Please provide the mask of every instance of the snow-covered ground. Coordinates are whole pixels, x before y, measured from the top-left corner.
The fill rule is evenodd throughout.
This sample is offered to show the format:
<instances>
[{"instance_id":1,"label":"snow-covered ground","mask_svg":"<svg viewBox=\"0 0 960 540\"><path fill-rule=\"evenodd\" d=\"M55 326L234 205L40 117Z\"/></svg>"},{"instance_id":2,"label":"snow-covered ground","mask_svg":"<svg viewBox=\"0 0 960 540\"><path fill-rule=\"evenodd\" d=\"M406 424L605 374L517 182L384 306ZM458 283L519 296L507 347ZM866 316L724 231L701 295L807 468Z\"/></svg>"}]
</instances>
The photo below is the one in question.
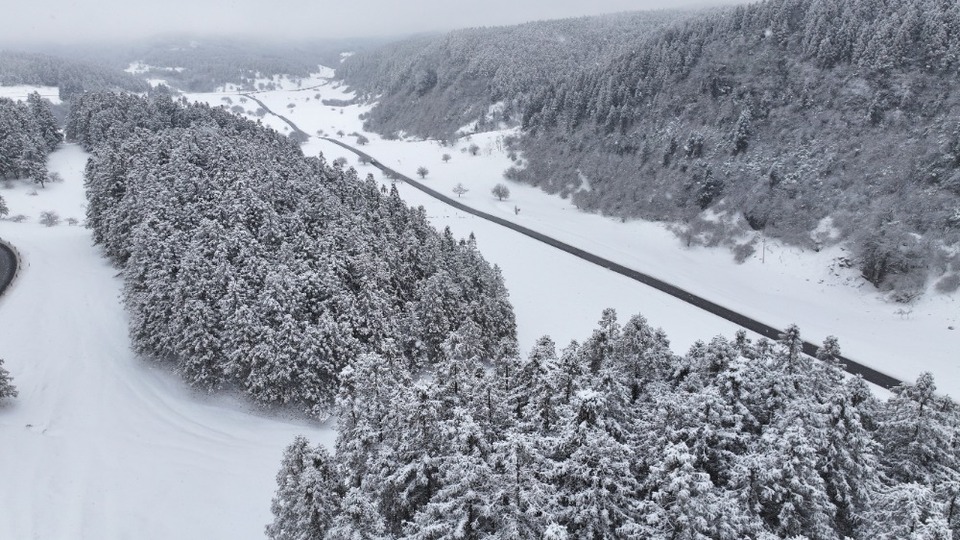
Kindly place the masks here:
<instances>
[{"instance_id":1,"label":"snow-covered ground","mask_svg":"<svg viewBox=\"0 0 960 540\"><path fill-rule=\"evenodd\" d=\"M54 104L60 104L61 102L59 95L59 91L57 87L38 86L27 86L20 85L16 86L0 86L0 97L10 98L16 101L25 101L29 93L36 92Z\"/></svg>"},{"instance_id":2,"label":"snow-covered ground","mask_svg":"<svg viewBox=\"0 0 960 540\"><path fill-rule=\"evenodd\" d=\"M230 397L210 397L192 392L173 374L133 355L128 341L126 317L120 302L120 279L92 243L90 231L78 225L44 226L38 223L40 212L55 211L63 218L84 218L82 174L87 155L71 144L52 154L48 167L65 178L40 190L22 182L0 191L12 214L29 216L26 222L0 221L0 236L20 249L24 267L8 293L0 298L0 353L19 390L19 398L0 403L0 539L262 539L263 526L271 520L270 501L283 448L299 433L319 442L333 443L333 430L300 421L265 415Z\"/></svg>"},{"instance_id":3,"label":"snow-covered ground","mask_svg":"<svg viewBox=\"0 0 960 540\"><path fill-rule=\"evenodd\" d=\"M806 339L817 342L836 334L846 355L898 378L912 380L925 369L934 373L940 390L960 398L960 296L930 292L909 306L888 301L855 273L836 262L847 254L838 246L813 253L769 239L757 239L757 252L743 264L737 264L728 249L686 248L664 224L613 219L578 211L569 201L502 178L503 171L513 164L502 144L511 130L475 134L457 140L453 146L442 146L439 141L387 140L363 130L359 115L369 110L369 105L324 106L322 99L348 100L354 97L325 71L303 82L277 78L272 81L281 89L255 94L274 112L286 116L313 137L303 148L308 155L322 152L329 161L343 156L363 175L371 172L383 181L375 167L359 164L352 153L315 136L321 134L355 144L353 133L361 133L370 140L362 149L386 165L413 177L420 165L430 169L425 181L439 191L450 192L458 182L470 190L460 198L466 204L510 220L690 290L696 294L777 327L798 323ZM544 247L445 206L403 184L399 191L410 204L425 206L438 227L449 225L459 236L474 231L485 256L502 267L517 311L522 347L528 348L539 335L549 332L559 343L588 336L604 306L616 307L622 319L638 312L667 330L678 350L683 350L695 340L733 332L732 325L603 270L561 254L552 254ZM237 103L237 94L226 89L221 93L188 95L192 99L218 105L227 97ZM496 183L506 183L512 195L501 202L489 193ZM261 120L284 134L291 130L280 118L268 115ZM249 100L241 105L251 113L259 106ZM479 146L478 156L469 153L470 145Z\"/></svg>"},{"instance_id":4,"label":"snow-covered ground","mask_svg":"<svg viewBox=\"0 0 960 540\"><path fill-rule=\"evenodd\" d=\"M90 232L80 226L45 227L37 222L41 211L55 211L63 218L83 218L82 171L86 154L69 144L51 156L49 167L65 179L44 189L18 183L1 191L13 215L28 216L25 222L0 221L0 237L16 245L24 256L22 273L0 303L0 352L21 394L0 408L0 538L195 539L261 538L282 450L297 433L330 445L334 436L332 429L264 414L233 398L193 394L174 374L134 355L129 348L117 274L92 244ZM806 337L815 341L830 333L839 336L847 354L899 377L913 379L922 369L934 372L943 391L960 397L960 336L957 298L931 294L911 307L890 304L862 285L851 271L829 267L838 250L807 254L768 240L763 263L759 255L738 266L727 251L685 248L660 224L624 222L578 212L565 200L501 179L510 161L501 147L506 132L478 134L445 148L434 141L385 141L371 133L364 149L386 164L412 176L420 165L430 170L425 182L448 192L459 182L471 190L461 197L464 202L665 279L771 324L799 323ZM410 204L425 206L437 227L450 226L459 237L474 232L486 258L502 267L516 309L522 349L528 350L539 335L550 334L560 343L589 336L604 307L616 307L623 320L638 312L667 331L679 352L697 340L736 332L734 325L618 275L437 202L403 183L399 191ZM283 89L258 93L256 97L312 135L361 132L362 106L329 107L319 100L351 98L326 74L305 81L274 80ZM315 137L303 147L307 154L323 152L329 161L344 155L364 175L378 170L358 164L351 153ZM241 106L251 115L258 105L228 90L190 97L217 105ZM509 186L512 196L502 203L489 194L492 186L501 181ZM281 120L268 115L263 122L289 133ZM473 143L481 149L476 157L464 151Z\"/></svg>"}]
</instances>

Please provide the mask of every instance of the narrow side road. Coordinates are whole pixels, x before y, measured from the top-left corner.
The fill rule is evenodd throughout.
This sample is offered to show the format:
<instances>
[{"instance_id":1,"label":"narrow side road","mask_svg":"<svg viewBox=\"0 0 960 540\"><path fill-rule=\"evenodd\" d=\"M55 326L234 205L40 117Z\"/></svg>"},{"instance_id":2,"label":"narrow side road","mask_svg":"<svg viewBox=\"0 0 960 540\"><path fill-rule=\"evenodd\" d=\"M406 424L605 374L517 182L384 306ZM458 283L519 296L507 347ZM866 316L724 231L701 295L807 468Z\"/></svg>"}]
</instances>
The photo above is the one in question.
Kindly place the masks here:
<instances>
[{"instance_id":1,"label":"narrow side road","mask_svg":"<svg viewBox=\"0 0 960 540\"><path fill-rule=\"evenodd\" d=\"M326 140L369 160L371 164L385 173L391 174L423 192L457 209L492 222L539 241L582 259L649 286L767 338L776 341L783 331L729 309L664 281L575 247L543 234L504 219L475 209L461 203L455 199L438 192L386 166L368 154L338 140L327 137L320 137ZM856 375L861 375L866 381L887 389L901 384L900 380L843 356L839 360L847 372ZM815 357L819 349L819 345L803 341L803 353ZM287 119L280 117L289 123Z\"/></svg>"},{"instance_id":2,"label":"narrow side road","mask_svg":"<svg viewBox=\"0 0 960 540\"><path fill-rule=\"evenodd\" d=\"M239 94L259 104L264 110L280 119L290 126L293 132L299 135L304 140L308 139L309 135L303 131L295 124L290 120L284 116L273 111L265 104L251 94L247 93Z\"/></svg>"}]
</instances>

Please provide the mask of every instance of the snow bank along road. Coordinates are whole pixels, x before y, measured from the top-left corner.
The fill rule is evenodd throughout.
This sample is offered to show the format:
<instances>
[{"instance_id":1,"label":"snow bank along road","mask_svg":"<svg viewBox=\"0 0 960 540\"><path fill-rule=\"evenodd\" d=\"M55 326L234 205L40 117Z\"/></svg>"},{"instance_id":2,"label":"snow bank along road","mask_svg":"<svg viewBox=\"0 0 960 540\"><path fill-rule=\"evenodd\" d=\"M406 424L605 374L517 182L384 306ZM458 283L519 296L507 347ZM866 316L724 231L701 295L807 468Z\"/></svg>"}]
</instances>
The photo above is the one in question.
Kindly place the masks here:
<instances>
[{"instance_id":1,"label":"snow bank along road","mask_svg":"<svg viewBox=\"0 0 960 540\"><path fill-rule=\"evenodd\" d=\"M387 167L371 156L338 140L326 137L321 137L327 141L333 143L369 160L376 167L385 173L401 179L432 197L460 210L497 224L544 243L589 262L593 263L629 278L649 286L733 323L775 341L783 331L724 307L666 282L570 245L543 234L463 204ZM902 383L899 380L841 355L840 360L847 372L862 376L866 381L885 388L891 388ZM819 348L816 344L804 341L803 346L804 353L815 357Z\"/></svg>"},{"instance_id":2,"label":"snow bank along road","mask_svg":"<svg viewBox=\"0 0 960 540\"><path fill-rule=\"evenodd\" d=\"M2 296L8 286L9 286L16 274L18 263L16 255L12 248L6 244L3 240L0 240L0 296Z\"/></svg>"}]
</instances>

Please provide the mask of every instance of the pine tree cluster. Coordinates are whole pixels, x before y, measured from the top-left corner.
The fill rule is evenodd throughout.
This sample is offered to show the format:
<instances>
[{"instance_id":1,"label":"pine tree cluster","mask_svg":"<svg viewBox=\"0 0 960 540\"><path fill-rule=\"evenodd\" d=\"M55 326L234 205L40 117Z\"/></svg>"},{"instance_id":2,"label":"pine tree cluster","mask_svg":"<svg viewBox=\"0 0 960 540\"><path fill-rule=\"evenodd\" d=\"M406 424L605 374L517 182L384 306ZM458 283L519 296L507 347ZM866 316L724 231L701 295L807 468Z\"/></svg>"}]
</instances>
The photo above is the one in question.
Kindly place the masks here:
<instances>
[{"instance_id":1,"label":"pine tree cluster","mask_svg":"<svg viewBox=\"0 0 960 540\"><path fill-rule=\"evenodd\" d=\"M952 400L936 394L931 375L924 373L914 385L903 385L885 402L878 401L860 378L845 379L835 360L840 351L834 338L826 340L819 360L803 356L798 328L790 327L778 342L751 341L741 332L732 340L721 337L695 344L684 357L672 353L666 336L637 315L621 327L613 310L606 310L594 334L584 344L572 343L558 354L551 338L541 338L525 360L484 356L476 328L465 327L448 338L443 347L447 360L428 376L412 382L408 373L393 366L403 360L365 354L346 367L337 401L339 423L335 456L299 438L285 453L273 506L275 521L266 529L270 539L465 539L576 538L801 539L949 538L960 531L960 445L960 411Z\"/></svg>"},{"instance_id":2,"label":"pine tree cluster","mask_svg":"<svg viewBox=\"0 0 960 540\"><path fill-rule=\"evenodd\" d=\"M108 257L123 269L124 301L130 313L132 343L139 353L173 364L186 380L201 389L237 388L261 404L296 404L318 417L330 410L338 389L340 372L350 359L367 352L403 359L404 369L417 369L442 359L440 348L451 332L468 323L477 326L484 353L495 357L515 349L515 322L501 274L483 260L472 239L456 241L448 229L440 234L430 227L423 208L407 208L396 191L382 192L371 176L360 182L354 170L328 166L322 158L306 158L289 138L216 108L122 94L85 94L75 101L67 127L68 135L93 152L84 174L88 200L87 222Z\"/></svg>"},{"instance_id":3,"label":"pine tree cluster","mask_svg":"<svg viewBox=\"0 0 960 540\"><path fill-rule=\"evenodd\" d=\"M60 144L62 137L48 101L43 99L38 93L34 92L27 96L26 102L20 102L5 98L0 98L0 178L5 179L24 178L43 186L47 179L46 156Z\"/></svg>"}]
</instances>

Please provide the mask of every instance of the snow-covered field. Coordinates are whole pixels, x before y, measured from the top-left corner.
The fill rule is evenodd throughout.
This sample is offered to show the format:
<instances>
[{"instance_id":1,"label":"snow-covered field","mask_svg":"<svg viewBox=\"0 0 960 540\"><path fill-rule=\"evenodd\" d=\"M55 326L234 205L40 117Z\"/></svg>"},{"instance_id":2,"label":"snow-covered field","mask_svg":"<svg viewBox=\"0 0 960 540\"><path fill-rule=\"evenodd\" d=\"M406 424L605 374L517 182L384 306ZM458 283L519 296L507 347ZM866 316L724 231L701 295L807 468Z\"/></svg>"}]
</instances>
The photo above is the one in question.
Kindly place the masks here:
<instances>
[{"instance_id":1,"label":"snow-covered field","mask_svg":"<svg viewBox=\"0 0 960 540\"><path fill-rule=\"evenodd\" d=\"M18 101L25 101L29 93L36 92L54 104L62 103L59 97L59 91L57 87L34 86L21 86L0 86L0 97L9 98Z\"/></svg>"},{"instance_id":2,"label":"snow-covered field","mask_svg":"<svg viewBox=\"0 0 960 540\"><path fill-rule=\"evenodd\" d=\"M0 539L262 539L263 526L271 520L269 507L282 450L298 434L332 444L333 430L304 422L266 416L231 398L198 395L187 389L175 375L135 356L130 349L117 274L92 244L90 230L65 223L49 228L37 223L41 211L55 211L63 218L84 218L82 173L87 155L71 144L52 154L48 168L61 174L65 180L40 189L21 183L0 191L13 214L29 216L25 223L0 221L0 237L13 243L22 253L24 269L7 294L0 298L0 353L19 390L19 397L0 406Z\"/></svg>"},{"instance_id":3,"label":"snow-covered field","mask_svg":"<svg viewBox=\"0 0 960 540\"><path fill-rule=\"evenodd\" d=\"M771 239L757 241L757 252L743 264L737 264L727 249L687 248L664 224L636 221L624 222L578 211L569 201L502 178L502 172L512 165L502 142L512 131L481 133L459 139L451 146L442 146L438 141L388 140L363 131L359 115L369 110L367 105L323 106L322 99L349 100L354 96L324 71L306 80L273 79L279 90L255 94L274 112L284 115L313 137L304 147L305 154L323 153L329 161L343 156L363 175L371 172L383 181L375 167L359 164L352 153L316 137L319 133L333 138L343 131L342 141L355 145L357 132L370 139L362 149L383 163L412 177L420 165L430 169L425 181L437 190L451 193L458 182L470 190L461 197L463 203L510 220L677 285L717 303L778 327L798 323L806 339L820 343L827 335L836 335L846 355L903 380L914 380L921 371L933 372L940 390L960 398L960 296L930 292L911 305L892 303L859 277L856 271L836 264L846 253L838 246L815 253L788 246ZM518 314L522 347L527 349L540 334L549 333L559 342L588 337L603 307L614 306L623 319L638 312L666 330L678 350L719 333L732 334L734 326L613 274L563 254L454 210L401 183L400 192L410 204L425 206L439 228L448 225L461 237L474 231L485 256L502 267ZM227 88L223 93L188 95L192 99L220 105L226 97L238 104L236 93ZM511 193L509 200L499 201L489 193L496 183L506 183ZM281 119L268 115L262 121L285 134L291 130ZM241 105L251 112L259 106L249 101ZM470 145L479 146L478 156L468 152Z\"/></svg>"}]
</instances>

